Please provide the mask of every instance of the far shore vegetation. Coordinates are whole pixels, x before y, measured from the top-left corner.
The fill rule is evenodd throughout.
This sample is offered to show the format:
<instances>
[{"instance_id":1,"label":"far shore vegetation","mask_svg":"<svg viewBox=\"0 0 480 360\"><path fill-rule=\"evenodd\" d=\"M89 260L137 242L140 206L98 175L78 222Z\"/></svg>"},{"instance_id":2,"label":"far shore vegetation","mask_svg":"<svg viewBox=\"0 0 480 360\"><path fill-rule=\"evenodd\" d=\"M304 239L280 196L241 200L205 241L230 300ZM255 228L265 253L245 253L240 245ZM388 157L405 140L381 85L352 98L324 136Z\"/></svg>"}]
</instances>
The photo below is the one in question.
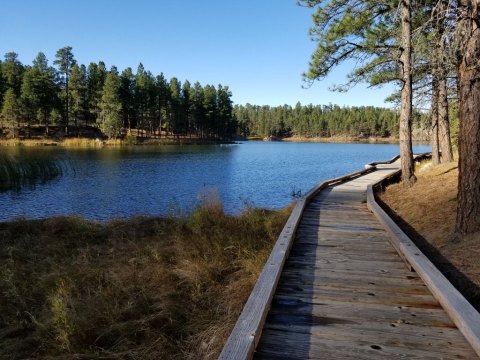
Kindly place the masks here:
<instances>
[{"instance_id":1,"label":"far shore vegetation","mask_svg":"<svg viewBox=\"0 0 480 360\"><path fill-rule=\"evenodd\" d=\"M154 75L140 63L135 71L130 68L121 71L112 65L109 70L103 61L86 65L77 63L71 46L58 50L52 67L41 51L30 65L22 64L15 52L7 52L0 64L0 145L22 144L88 146L155 143L170 144L224 143L248 137L301 139L321 138L327 141L340 137L350 141L369 138L382 139L398 139L399 111L369 106L352 107L333 105L286 105L277 107L250 105L233 105L232 94L228 86L201 85L198 81L193 84L186 80L182 82L175 77L167 80L163 74ZM427 140L430 129L428 114L416 112L413 121L417 140Z\"/></svg>"},{"instance_id":2,"label":"far shore vegetation","mask_svg":"<svg viewBox=\"0 0 480 360\"><path fill-rule=\"evenodd\" d=\"M0 224L0 289L2 296L0 303L0 359L216 359L234 325L249 294L292 208L276 211L248 208L238 216L226 215L216 197L209 195L204 198L204 203L189 215L169 218L137 217L125 220L112 220L104 224L73 217L52 218L43 220L18 220Z\"/></svg>"}]
</instances>

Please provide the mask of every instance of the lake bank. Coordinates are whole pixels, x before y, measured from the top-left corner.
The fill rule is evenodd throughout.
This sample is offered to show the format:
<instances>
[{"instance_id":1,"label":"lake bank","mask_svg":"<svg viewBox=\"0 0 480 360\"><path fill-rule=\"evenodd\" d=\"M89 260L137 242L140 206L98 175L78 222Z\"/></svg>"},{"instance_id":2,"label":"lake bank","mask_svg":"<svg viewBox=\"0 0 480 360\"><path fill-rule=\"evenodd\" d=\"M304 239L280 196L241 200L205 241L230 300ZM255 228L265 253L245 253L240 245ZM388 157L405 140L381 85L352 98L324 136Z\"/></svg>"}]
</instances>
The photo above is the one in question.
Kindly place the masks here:
<instances>
[{"instance_id":1,"label":"lake bank","mask_svg":"<svg viewBox=\"0 0 480 360\"><path fill-rule=\"evenodd\" d=\"M332 143L356 143L379 144L398 144L399 139L395 137L357 137L345 136L323 137L307 137L295 136L291 137L281 138L281 141L290 142L310 142L317 143L315 142Z\"/></svg>"},{"instance_id":2,"label":"lake bank","mask_svg":"<svg viewBox=\"0 0 480 360\"><path fill-rule=\"evenodd\" d=\"M23 220L0 224L2 243L0 250L0 287L5 300L0 302L1 323L0 340L0 358L18 359L29 358L43 359L58 358L99 359L110 358L179 359L216 358L231 330L292 208L274 212L260 209L248 209L237 217L225 215L219 202L212 196L188 216L177 218L158 218L138 217L126 220L116 220L103 224L78 218L54 218L30 221Z\"/></svg>"},{"instance_id":3,"label":"lake bank","mask_svg":"<svg viewBox=\"0 0 480 360\"><path fill-rule=\"evenodd\" d=\"M0 139L0 147L12 147L19 146L32 147L55 146L69 148L92 148L113 147L143 145L159 146L168 145L205 145L228 144L232 144L233 142L216 141L207 139L193 138L177 138L173 137L153 138L141 138L129 137L121 139L110 139L106 140L86 138L78 138L74 137L59 140L49 139Z\"/></svg>"}]
</instances>

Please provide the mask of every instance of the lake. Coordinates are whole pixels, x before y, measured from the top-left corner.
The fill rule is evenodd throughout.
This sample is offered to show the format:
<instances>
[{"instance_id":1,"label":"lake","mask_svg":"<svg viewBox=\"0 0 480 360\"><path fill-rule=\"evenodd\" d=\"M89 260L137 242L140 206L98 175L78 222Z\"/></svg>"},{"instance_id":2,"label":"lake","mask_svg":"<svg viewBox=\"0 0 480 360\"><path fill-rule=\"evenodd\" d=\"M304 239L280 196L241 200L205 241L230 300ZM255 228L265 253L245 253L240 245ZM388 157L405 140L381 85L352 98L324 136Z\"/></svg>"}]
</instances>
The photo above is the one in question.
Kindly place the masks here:
<instances>
[{"instance_id":1,"label":"lake","mask_svg":"<svg viewBox=\"0 0 480 360\"><path fill-rule=\"evenodd\" d=\"M375 161L388 160L399 153L399 146L392 144L340 144L318 143L245 142L240 144L199 146L141 146L84 150L66 150L61 148L43 149L21 149L27 157L29 151L48 151L68 164L62 177L32 188L0 193L0 222L20 217L31 218L43 218L61 215L79 215L88 219L103 220L140 215L168 215L192 210L204 194L213 188L219 196L226 211L230 213L240 212L247 205L269 208L280 208L293 201L292 192L305 193L316 184L327 179L344 175L363 168L364 164ZM430 146L418 145L413 148L416 153L430 151ZM1 151L20 151L10 149Z\"/></svg>"}]
</instances>

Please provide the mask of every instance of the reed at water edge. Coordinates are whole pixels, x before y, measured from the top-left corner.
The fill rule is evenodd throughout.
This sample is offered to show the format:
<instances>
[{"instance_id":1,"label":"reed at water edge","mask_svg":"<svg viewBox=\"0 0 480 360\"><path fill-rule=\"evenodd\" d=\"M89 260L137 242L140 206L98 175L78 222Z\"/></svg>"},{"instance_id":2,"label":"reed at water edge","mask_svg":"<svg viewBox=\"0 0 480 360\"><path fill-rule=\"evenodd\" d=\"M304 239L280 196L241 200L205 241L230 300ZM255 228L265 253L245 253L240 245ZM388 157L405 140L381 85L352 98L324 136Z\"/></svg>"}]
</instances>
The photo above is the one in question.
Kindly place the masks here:
<instances>
[{"instance_id":1,"label":"reed at water edge","mask_svg":"<svg viewBox=\"0 0 480 360\"><path fill-rule=\"evenodd\" d=\"M0 191L4 191L12 189L18 189L24 185L28 185L32 186L39 183L43 183L56 177L62 175L63 169L61 162L47 154L29 154L27 157L20 154L16 154L0 153Z\"/></svg>"}]
</instances>

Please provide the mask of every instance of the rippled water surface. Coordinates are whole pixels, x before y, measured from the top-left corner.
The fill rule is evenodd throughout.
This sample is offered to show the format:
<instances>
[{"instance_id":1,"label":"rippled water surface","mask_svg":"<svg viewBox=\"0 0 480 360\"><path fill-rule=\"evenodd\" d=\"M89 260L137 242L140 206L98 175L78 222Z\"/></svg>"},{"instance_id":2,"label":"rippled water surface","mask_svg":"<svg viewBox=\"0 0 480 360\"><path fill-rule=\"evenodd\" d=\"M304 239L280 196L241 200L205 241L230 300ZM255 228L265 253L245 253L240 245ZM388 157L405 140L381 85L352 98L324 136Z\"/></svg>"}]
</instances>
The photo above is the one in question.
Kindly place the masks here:
<instances>
[{"instance_id":1,"label":"rippled water surface","mask_svg":"<svg viewBox=\"0 0 480 360\"><path fill-rule=\"evenodd\" d=\"M361 169L364 164L374 161L387 160L399 153L398 145L368 144L285 143L273 142L246 142L241 144L208 146L167 146L161 147L143 146L94 150L79 150L45 149L68 164L62 177L36 187L0 193L0 220L7 220L18 217L41 218L59 215L78 215L92 219L104 220L141 214L150 215L166 215L172 212L191 210L199 201L200 195L207 189L215 189L220 197L226 211L233 213L240 211L247 203L258 207L279 208L292 202L292 191L305 193L318 182ZM414 152L429 152L428 146L414 146ZM28 156L28 151L41 151L37 149L23 149L23 155Z\"/></svg>"}]
</instances>

